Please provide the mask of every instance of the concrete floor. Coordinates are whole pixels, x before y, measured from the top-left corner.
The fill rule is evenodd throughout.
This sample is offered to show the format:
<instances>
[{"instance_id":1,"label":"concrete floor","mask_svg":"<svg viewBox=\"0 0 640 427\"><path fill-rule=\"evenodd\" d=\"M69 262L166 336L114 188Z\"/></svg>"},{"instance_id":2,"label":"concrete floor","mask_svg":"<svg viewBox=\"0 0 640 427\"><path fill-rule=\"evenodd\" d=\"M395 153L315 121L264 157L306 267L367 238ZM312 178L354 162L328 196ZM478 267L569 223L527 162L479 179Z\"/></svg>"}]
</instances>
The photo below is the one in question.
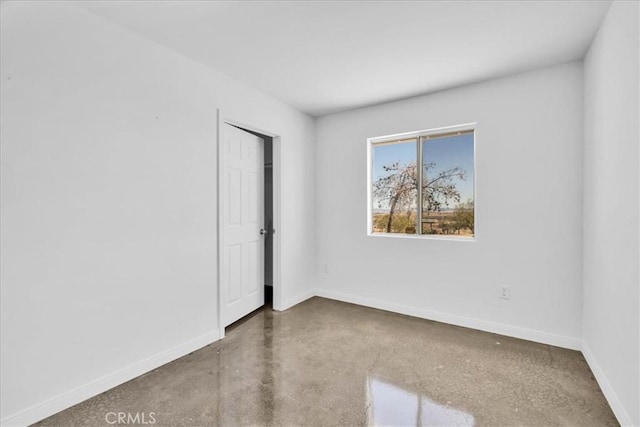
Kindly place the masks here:
<instances>
[{"instance_id":1,"label":"concrete floor","mask_svg":"<svg viewBox=\"0 0 640 427\"><path fill-rule=\"evenodd\" d=\"M314 297L285 312L261 310L228 329L226 338L38 423L43 426L112 425L117 416L108 413L127 413L148 424L186 426L220 425L227 426L252 425L426 425L555 426L618 425L582 355L578 352Z\"/></svg>"}]
</instances>

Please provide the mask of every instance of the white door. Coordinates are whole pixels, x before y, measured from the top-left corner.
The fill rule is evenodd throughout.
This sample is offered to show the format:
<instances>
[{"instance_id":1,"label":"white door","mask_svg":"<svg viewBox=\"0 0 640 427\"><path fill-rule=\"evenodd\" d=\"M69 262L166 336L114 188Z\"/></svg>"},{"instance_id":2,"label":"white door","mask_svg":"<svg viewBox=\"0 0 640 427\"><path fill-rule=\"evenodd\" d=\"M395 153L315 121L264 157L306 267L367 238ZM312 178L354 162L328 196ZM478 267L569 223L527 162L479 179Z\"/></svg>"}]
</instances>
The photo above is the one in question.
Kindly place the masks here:
<instances>
[{"instance_id":1,"label":"white door","mask_svg":"<svg viewBox=\"0 0 640 427\"><path fill-rule=\"evenodd\" d=\"M222 283L223 313L224 327L264 305L264 235L260 233L264 227L264 141L260 138L224 122L222 132L222 144L221 151L223 170L221 186L222 212L222 254L221 259L223 266L221 277Z\"/></svg>"}]
</instances>

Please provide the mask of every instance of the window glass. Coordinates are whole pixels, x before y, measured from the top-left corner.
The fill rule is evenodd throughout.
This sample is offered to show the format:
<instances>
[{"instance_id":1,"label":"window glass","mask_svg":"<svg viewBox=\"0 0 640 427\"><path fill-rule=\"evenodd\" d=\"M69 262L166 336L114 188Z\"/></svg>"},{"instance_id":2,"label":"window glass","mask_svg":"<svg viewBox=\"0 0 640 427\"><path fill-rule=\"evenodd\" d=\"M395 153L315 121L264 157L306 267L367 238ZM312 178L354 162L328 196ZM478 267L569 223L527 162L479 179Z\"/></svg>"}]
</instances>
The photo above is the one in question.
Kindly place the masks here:
<instances>
[{"instance_id":1,"label":"window glass","mask_svg":"<svg viewBox=\"0 0 640 427\"><path fill-rule=\"evenodd\" d=\"M450 136L429 138L422 138L422 234L454 235L472 237L474 232L474 137L473 133Z\"/></svg>"},{"instance_id":2,"label":"window glass","mask_svg":"<svg viewBox=\"0 0 640 427\"><path fill-rule=\"evenodd\" d=\"M374 145L373 150L372 175L372 199L373 203L372 210L372 231L380 233L401 233L416 234L417 216L417 184L416 169L417 139L408 140Z\"/></svg>"}]
</instances>

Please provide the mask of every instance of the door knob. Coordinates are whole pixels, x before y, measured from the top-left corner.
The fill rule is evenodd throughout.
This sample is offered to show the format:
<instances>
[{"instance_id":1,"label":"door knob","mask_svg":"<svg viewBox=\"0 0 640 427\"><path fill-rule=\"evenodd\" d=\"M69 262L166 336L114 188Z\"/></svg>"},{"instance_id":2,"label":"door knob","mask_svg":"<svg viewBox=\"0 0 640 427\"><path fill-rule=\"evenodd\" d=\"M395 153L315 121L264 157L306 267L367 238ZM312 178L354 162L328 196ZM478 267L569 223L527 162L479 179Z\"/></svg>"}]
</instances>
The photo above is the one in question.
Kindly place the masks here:
<instances>
[{"instance_id":1,"label":"door knob","mask_svg":"<svg viewBox=\"0 0 640 427\"><path fill-rule=\"evenodd\" d=\"M264 235L266 234L266 230L264 229L260 229L260 235Z\"/></svg>"}]
</instances>

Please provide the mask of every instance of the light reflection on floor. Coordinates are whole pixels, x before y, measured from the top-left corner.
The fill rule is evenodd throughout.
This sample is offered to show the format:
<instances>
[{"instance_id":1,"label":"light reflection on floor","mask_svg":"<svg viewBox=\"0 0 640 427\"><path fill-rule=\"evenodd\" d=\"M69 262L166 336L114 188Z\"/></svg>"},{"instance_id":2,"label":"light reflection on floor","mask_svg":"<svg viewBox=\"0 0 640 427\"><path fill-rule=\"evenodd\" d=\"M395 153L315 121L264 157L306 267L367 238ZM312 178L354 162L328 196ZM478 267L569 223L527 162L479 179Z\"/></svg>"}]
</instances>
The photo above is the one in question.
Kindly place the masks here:
<instances>
[{"instance_id":1,"label":"light reflection on floor","mask_svg":"<svg viewBox=\"0 0 640 427\"><path fill-rule=\"evenodd\" d=\"M401 388L395 385L370 377L367 381L367 394L369 401L368 424L378 426L474 426L474 418L471 414L435 402L425 396Z\"/></svg>"}]
</instances>

